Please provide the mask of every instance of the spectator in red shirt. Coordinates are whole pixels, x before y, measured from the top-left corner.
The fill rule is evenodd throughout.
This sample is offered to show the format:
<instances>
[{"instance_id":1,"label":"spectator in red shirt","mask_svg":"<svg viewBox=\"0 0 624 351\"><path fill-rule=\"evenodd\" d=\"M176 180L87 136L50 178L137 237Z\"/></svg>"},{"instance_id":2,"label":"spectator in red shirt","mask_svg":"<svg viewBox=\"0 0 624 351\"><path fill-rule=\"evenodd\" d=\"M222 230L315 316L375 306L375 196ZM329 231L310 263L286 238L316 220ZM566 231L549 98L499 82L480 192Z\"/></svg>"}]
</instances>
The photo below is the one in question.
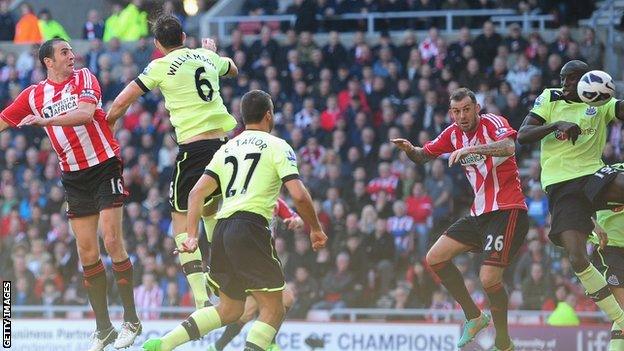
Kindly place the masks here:
<instances>
[{"instance_id":1,"label":"spectator in red shirt","mask_svg":"<svg viewBox=\"0 0 624 351\"><path fill-rule=\"evenodd\" d=\"M427 194L424 186L422 182L417 182L413 184L411 195L406 198L405 201L407 208L407 214L413 218L414 222L414 229L417 235L418 251L421 258L425 257L429 242L429 235L431 218L433 206L432 199Z\"/></svg>"}]
</instances>

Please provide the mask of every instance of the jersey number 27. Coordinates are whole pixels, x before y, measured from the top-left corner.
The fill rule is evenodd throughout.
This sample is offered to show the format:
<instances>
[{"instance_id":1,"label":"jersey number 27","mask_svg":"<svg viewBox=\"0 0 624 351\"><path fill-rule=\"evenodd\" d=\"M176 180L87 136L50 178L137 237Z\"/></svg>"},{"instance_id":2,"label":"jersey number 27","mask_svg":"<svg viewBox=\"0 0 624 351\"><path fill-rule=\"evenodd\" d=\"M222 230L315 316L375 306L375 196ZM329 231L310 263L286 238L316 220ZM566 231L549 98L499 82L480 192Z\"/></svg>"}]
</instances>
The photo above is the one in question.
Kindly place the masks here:
<instances>
[{"instance_id":1,"label":"jersey number 27","mask_svg":"<svg viewBox=\"0 0 624 351\"><path fill-rule=\"evenodd\" d=\"M240 194L246 193L249 183L258 163L260 159L261 153L250 153L246 154L244 160L253 160L244 181L243 187L240 192ZM238 172L238 161L236 157L232 156L225 157L225 163L231 163L233 168L232 176L226 188L225 197L230 197L235 195L237 191L236 189L232 189Z\"/></svg>"}]
</instances>

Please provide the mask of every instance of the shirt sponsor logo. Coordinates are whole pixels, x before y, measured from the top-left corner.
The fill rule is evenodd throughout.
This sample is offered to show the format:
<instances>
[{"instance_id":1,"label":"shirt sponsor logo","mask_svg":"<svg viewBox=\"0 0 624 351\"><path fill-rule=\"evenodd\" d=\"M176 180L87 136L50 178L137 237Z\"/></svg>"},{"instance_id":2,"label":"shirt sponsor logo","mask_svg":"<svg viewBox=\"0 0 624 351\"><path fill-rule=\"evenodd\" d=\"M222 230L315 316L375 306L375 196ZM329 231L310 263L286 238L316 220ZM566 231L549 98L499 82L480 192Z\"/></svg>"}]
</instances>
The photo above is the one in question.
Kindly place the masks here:
<instances>
[{"instance_id":1,"label":"shirt sponsor logo","mask_svg":"<svg viewBox=\"0 0 624 351\"><path fill-rule=\"evenodd\" d=\"M597 114L597 108L593 106L589 106L591 107L588 107L585 113L588 116L593 116Z\"/></svg>"},{"instance_id":2,"label":"shirt sponsor logo","mask_svg":"<svg viewBox=\"0 0 624 351\"><path fill-rule=\"evenodd\" d=\"M42 108L42 114L44 118L51 118L68 112L73 110L77 108L78 104L78 97L75 93L71 95L67 96L56 102L47 105Z\"/></svg>"},{"instance_id":3,"label":"shirt sponsor logo","mask_svg":"<svg viewBox=\"0 0 624 351\"><path fill-rule=\"evenodd\" d=\"M465 156L460 160L461 165L464 166L479 164L485 161L486 157L486 156L479 154L469 154Z\"/></svg>"},{"instance_id":4,"label":"shirt sponsor logo","mask_svg":"<svg viewBox=\"0 0 624 351\"><path fill-rule=\"evenodd\" d=\"M554 132L555 138L558 140L564 141L568 140L568 136L567 133L558 130ZM580 135L593 135L598 131L594 128L587 128L585 129L581 129L581 131Z\"/></svg>"}]
</instances>

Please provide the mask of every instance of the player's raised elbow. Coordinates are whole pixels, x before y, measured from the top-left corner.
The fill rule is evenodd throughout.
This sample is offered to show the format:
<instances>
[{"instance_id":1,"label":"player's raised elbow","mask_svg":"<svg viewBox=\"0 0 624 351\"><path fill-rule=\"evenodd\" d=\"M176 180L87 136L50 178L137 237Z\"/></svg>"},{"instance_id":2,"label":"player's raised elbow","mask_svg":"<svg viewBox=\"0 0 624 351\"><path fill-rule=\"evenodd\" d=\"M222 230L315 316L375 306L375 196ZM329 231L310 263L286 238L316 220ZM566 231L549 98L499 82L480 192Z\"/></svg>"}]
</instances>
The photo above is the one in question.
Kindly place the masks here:
<instances>
[{"instance_id":1,"label":"player's raised elbow","mask_svg":"<svg viewBox=\"0 0 624 351\"><path fill-rule=\"evenodd\" d=\"M522 145L532 143L533 141L531 138L529 128L530 130L530 126L526 126L526 125L521 127L518 131L517 138L518 143Z\"/></svg>"},{"instance_id":2,"label":"player's raised elbow","mask_svg":"<svg viewBox=\"0 0 624 351\"><path fill-rule=\"evenodd\" d=\"M232 59L228 58L229 64L229 68L224 77L230 78L232 77L236 77L238 74L238 69L236 65L233 61Z\"/></svg>"}]
</instances>

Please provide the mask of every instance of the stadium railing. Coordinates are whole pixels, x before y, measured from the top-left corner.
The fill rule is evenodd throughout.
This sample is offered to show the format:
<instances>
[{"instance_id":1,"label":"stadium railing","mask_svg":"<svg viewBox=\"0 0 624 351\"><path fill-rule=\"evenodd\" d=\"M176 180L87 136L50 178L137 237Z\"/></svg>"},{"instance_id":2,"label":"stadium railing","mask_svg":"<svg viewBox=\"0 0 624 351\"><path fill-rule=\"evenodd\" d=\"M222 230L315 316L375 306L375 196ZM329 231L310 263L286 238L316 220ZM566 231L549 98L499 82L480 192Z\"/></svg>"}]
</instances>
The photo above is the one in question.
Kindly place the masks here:
<instances>
[{"instance_id":1,"label":"stadium railing","mask_svg":"<svg viewBox=\"0 0 624 351\"><path fill-rule=\"evenodd\" d=\"M555 20L555 16L551 14L543 15L531 15L526 13L522 15L497 16L493 16L489 19L493 22L499 24L500 28L505 28L508 23L522 23L522 31L526 33L530 32L533 27L533 24L536 23L538 28L540 32L544 32L546 23Z\"/></svg>"},{"instance_id":2,"label":"stadium railing","mask_svg":"<svg viewBox=\"0 0 624 351\"><path fill-rule=\"evenodd\" d=\"M445 29L447 33L451 33L455 29L453 25L456 18L466 19L472 17L501 16L509 16L516 15L517 11L513 9L482 9L478 10L447 10L425 11L391 12L380 12L349 14L338 15L329 17L327 16L316 15L316 18L320 21L359 20L366 20L367 24L367 34L372 35L378 31L375 26L375 21L381 19L403 19L436 18L445 18L446 22ZM227 35L228 26L246 22L286 22L292 24L296 23L296 15L266 15L264 16L224 16L206 17L202 19L200 26L200 32L202 37L209 37L214 36L211 27L216 25L218 38L223 40ZM552 20L552 17L539 15L528 15L520 15L518 21L526 21L526 23L537 22L540 28L544 28L546 22Z\"/></svg>"}]
</instances>

